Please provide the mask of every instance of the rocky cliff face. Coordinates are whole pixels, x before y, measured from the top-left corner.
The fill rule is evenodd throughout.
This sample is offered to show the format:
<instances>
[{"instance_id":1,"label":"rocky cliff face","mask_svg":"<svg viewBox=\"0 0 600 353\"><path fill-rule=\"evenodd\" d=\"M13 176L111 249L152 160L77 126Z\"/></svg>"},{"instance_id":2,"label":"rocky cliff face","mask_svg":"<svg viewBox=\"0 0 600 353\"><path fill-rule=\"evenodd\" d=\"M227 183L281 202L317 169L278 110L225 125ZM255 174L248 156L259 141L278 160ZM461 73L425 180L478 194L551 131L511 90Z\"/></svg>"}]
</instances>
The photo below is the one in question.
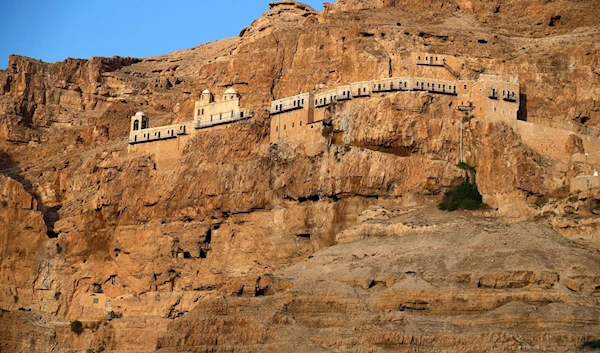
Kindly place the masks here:
<instances>
[{"instance_id":1,"label":"rocky cliff face","mask_svg":"<svg viewBox=\"0 0 600 353\"><path fill-rule=\"evenodd\" d=\"M256 351L341 351L374 352L387 350L473 351L570 351L599 335L597 259L597 191L569 195L569 177L594 170L591 162L571 162L571 153L595 152L599 119L598 8L593 2L513 2L496 5L474 1L339 1L320 13L297 2L277 2L238 36L158 57L71 59L53 65L12 55L8 69L0 72L0 205L1 243L0 310L0 349L11 351ZM419 205L437 201L446 190L467 178L466 172L458 167L460 118L449 97L420 93L396 93L337 104L329 109L322 134L311 147L292 139L269 144L269 118L264 108L273 99L340 84L388 76L425 76L452 80L448 71L415 67L410 56L415 50L458 56L460 77L475 78L482 73L518 75L521 85L521 117L553 131L552 126L569 138L550 140L551 149L528 141L519 127L471 118L464 126L465 159L477 169L477 182L489 209L476 215L447 216ZM242 106L255 109L256 117L221 129L201 131L188 142L174 170L160 170L155 155L128 155L126 141L130 116L140 109L149 114L152 126L192 119L193 102L207 86L218 95L232 85L242 94ZM73 320L83 321L84 331L78 335L68 327ZM508 220L530 220L521 227L503 223ZM570 238L561 238L550 226Z\"/></svg>"}]
</instances>

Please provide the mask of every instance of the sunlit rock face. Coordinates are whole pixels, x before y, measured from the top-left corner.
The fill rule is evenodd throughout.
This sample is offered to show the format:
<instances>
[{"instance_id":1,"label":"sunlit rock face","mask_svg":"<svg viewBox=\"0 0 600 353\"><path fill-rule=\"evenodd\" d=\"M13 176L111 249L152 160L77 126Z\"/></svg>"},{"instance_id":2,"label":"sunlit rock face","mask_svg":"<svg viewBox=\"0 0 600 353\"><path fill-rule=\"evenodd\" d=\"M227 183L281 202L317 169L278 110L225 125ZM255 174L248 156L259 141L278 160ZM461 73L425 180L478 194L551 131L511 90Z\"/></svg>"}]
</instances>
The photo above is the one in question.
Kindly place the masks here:
<instances>
[{"instance_id":1,"label":"sunlit rock face","mask_svg":"<svg viewBox=\"0 0 600 353\"><path fill-rule=\"evenodd\" d=\"M322 352L443 351L447 352L572 351L600 336L598 309L598 198L598 133L600 93L598 7L593 2L541 1L365 1L341 0L319 12L294 1L275 2L239 36L156 57L71 59L53 65L13 55L0 79L0 351L69 352L75 351L168 352ZM519 77L519 121L493 122L474 114L465 120L454 97L426 92L391 92L330 105L309 140L302 134L271 143L268 107L272 100L361 81L400 76L456 80L447 69L414 65L415 51L456 56L455 72L464 80L475 80L483 74ZM192 133L173 149L156 148L150 153L133 153L127 142L131 116L143 110L153 127L192 120L195 102L206 87L219 97L231 86L239 92L241 108L254 110L253 118ZM434 207L448 189L473 177L487 205L482 211L445 213ZM459 168L461 134L464 159L477 173ZM78 335L70 326L77 319L84 329Z\"/></svg>"}]
</instances>

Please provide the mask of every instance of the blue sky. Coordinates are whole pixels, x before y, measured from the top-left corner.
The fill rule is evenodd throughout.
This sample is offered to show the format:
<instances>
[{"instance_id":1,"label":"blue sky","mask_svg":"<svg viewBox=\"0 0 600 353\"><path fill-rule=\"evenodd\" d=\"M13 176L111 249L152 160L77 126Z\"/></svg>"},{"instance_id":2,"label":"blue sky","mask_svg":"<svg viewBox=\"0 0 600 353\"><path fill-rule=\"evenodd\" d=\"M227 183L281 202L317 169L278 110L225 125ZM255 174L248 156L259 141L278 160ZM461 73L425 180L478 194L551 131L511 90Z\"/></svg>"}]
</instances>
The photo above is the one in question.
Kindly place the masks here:
<instances>
[{"instance_id":1,"label":"blue sky","mask_svg":"<svg viewBox=\"0 0 600 353\"><path fill-rule=\"evenodd\" d=\"M68 57L79 58L89 58L93 56L121 56L144 57L163 54L223 38L235 36L268 9L269 0L231 0L227 1L185 0L3 0L0 24L0 69L6 69L9 54L18 54L49 62L62 61ZM323 0L300 1L322 11Z\"/></svg>"}]
</instances>

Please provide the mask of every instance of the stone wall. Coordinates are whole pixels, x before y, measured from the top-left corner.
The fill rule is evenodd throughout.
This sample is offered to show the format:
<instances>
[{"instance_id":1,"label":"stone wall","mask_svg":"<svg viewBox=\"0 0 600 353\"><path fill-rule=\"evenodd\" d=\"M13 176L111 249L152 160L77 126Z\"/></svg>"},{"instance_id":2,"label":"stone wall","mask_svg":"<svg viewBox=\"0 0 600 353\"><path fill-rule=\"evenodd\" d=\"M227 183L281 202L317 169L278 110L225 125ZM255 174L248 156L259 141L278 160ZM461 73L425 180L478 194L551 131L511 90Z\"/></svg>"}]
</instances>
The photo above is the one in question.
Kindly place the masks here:
<instances>
[{"instance_id":1,"label":"stone wall","mask_svg":"<svg viewBox=\"0 0 600 353\"><path fill-rule=\"evenodd\" d=\"M600 188L600 176L581 176L570 179L570 189L571 193L586 192L593 189Z\"/></svg>"},{"instance_id":2,"label":"stone wall","mask_svg":"<svg viewBox=\"0 0 600 353\"><path fill-rule=\"evenodd\" d=\"M236 99L224 100L219 102L215 102L207 103L203 101L197 101L195 104L194 120L197 120L203 122L209 122L222 116L222 115L239 113L240 109L240 99L238 98Z\"/></svg>"},{"instance_id":3,"label":"stone wall","mask_svg":"<svg viewBox=\"0 0 600 353\"><path fill-rule=\"evenodd\" d=\"M520 135L522 142L537 152L554 160L559 161L568 162L572 157L574 151L568 148L570 139L574 136L581 138L584 152L592 155L600 150L600 140L589 136L577 134L571 131L558 129L523 121L517 121L515 126L518 134ZM583 163L592 163L594 160L594 156L586 161ZM577 160L571 160L572 163L577 162Z\"/></svg>"},{"instance_id":4,"label":"stone wall","mask_svg":"<svg viewBox=\"0 0 600 353\"><path fill-rule=\"evenodd\" d=\"M154 155L155 157L156 169L161 171L172 170L178 165L178 160L182 153L185 145L192 135L188 134L186 135L178 135L174 138L170 139L153 141L149 143L130 144L128 147L129 154L133 156L138 155ZM188 131L193 131L191 122L184 125Z\"/></svg>"}]
</instances>

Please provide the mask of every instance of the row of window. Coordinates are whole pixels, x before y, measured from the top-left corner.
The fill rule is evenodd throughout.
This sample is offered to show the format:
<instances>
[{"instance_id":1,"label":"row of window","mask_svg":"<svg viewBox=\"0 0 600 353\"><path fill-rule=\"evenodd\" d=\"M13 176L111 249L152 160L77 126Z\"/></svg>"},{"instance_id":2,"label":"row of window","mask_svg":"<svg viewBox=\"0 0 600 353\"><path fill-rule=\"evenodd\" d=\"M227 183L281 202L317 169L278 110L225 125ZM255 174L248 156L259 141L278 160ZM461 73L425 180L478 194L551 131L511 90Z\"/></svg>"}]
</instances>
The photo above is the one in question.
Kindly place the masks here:
<instances>
[{"instance_id":1,"label":"row of window","mask_svg":"<svg viewBox=\"0 0 600 353\"><path fill-rule=\"evenodd\" d=\"M139 120L134 120L133 127L133 129L134 131L139 130L140 125ZM142 120L141 129L145 129L148 128L146 120Z\"/></svg>"},{"instance_id":2,"label":"row of window","mask_svg":"<svg viewBox=\"0 0 600 353\"><path fill-rule=\"evenodd\" d=\"M315 100L315 105L322 105L329 104L333 103L333 101L334 97L332 96L328 97L326 97ZM329 99L329 103L328 102Z\"/></svg>"},{"instance_id":3,"label":"row of window","mask_svg":"<svg viewBox=\"0 0 600 353\"><path fill-rule=\"evenodd\" d=\"M503 100L512 101L516 101L516 92L508 90L502 90L502 98ZM498 99L498 92L495 88L491 88L488 97L492 99ZM480 89L480 95L482 95L482 89Z\"/></svg>"},{"instance_id":4,"label":"row of window","mask_svg":"<svg viewBox=\"0 0 600 353\"><path fill-rule=\"evenodd\" d=\"M434 58L432 55L431 57L425 56L425 61L433 61L434 59ZM421 60L421 56L418 56L418 60L420 61ZM435 60L436 61L438 61L438 57L436 55ZM442 61L446 60L445 59L445 57L442 57Z\"/></svg>"},{"instance_id":5,"label":"row of window","mask_svg":"<svg viewBox=\"0 0 600 353\"><path fill-rule=\"evenodd\" d=\"M283 126L283 130L286 130L287 128L287 124L284 124ZM295 127L295 123L293 122L292 121L291 128L294 128ZM276 126L276 132L280 131L279 130L279 126ZM299 121L299 126L302 126L302 121L303 120Z\"/></svg>"},{"instance_id":6,"label":"row of window","mask_svg":"<svg viewBox=\"0 0 600 353\"><path fill-rule=\"evenodd\" d=\"M302 99L297 99L292 102L292 106L290 107L296 108L300 108L304 106L304 98L300 98ZM275 105L275 111L282 111L284 107L282 103L280 104ZM287 104L286 107L287 109Z\"/></svg>"},{"instance_id":7,"label":"row of window","mask_svg":"<svg viewBox=\"0 0 600 353\"><path fill-rule=\"evenodd\" d=\"M457 93L457 91L456 86L449 85L443 84L437 84L437 90L442 92L453 93ZM426 87L424 82L417 82L416 85L417 89L420 86L421 89L425 89L425 86L428 90L432 90L435 91L436 89L436 84L434 83L426 83ZM465 88L466 90L466 86L465 84ZM448 88L448 90L445 89Z\"/></svg>"},{"instance_id":8,"label":"row of window","mask_svg":"<svg viewBox=\"0 0 600 353\"><path fill-rule=\"evenodd\" d=\"M154 134L153 139L161 139L161 131L155 131ZM175 133L173 129L171 131L167 130L166 133L166 137L174 137ZM151 133L145 133L144 135L143 133L143 138L147 141L149 141L151 137ZM179 131L183 133L184 135L186 132L186 126L184 125L179 127ZM134 142L138 142L138 135L134 135Z\"/></svg>"}]
</instances>

